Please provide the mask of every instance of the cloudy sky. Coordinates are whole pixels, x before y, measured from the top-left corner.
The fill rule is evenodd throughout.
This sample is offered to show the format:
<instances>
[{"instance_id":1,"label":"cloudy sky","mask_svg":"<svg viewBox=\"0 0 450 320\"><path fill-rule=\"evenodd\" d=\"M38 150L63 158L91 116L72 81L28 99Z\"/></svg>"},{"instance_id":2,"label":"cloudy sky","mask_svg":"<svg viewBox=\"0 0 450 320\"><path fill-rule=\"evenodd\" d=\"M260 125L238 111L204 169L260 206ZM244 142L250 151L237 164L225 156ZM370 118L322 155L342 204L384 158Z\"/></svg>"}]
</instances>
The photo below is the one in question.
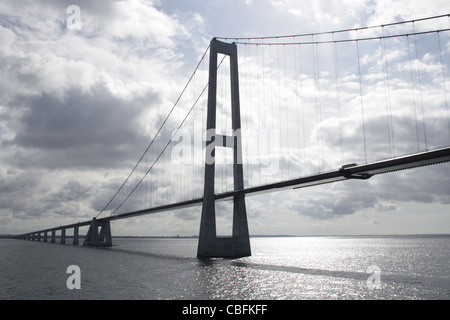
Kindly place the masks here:
<instances>
[{"instance_id":1,"label":"cloudy sky","mask_svg":"<svg viewBox=\"0 0 450 320\"><path fill-rule=\"evenodd\" d=\"M230 0L226 1L189 0L69 1L16 1L2 0L0 7L0 233L19 233L87 220L97 215L131 171L175 101L213 37L247 37L296 34L336 30L394 22L450 13L448 0L368 1ZM294 234L298 235L335 234L450 233L450 180L447 176L449 164L435 166L375 177L368 181L351 181L299 190L274 193L247 198L250 234ZM198 234L201 206L187 210L164 213L117 222L112 225L113 235L191 235ZM219 232L230 233L230 215L223 214L218 217ZM449 44L443 44L444 53L450 54ZM68 10L71 5L76 5L80 12Z\"/></svg>"}]
</instances>

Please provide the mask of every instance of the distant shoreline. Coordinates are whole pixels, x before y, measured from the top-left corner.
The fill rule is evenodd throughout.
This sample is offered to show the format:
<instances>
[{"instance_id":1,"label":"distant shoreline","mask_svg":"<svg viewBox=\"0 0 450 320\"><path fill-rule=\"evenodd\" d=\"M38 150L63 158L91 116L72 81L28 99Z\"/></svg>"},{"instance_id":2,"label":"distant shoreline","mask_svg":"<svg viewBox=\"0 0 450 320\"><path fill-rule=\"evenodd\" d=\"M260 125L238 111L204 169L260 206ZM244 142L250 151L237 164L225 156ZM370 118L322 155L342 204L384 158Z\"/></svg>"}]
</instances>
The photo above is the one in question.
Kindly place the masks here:
<instances>
[{"instance_id":1,"label":"distant shoreline","mask_svg":"<svg viewBox=\"0 0 450 320\"><path fill-rule=\"evenodd\" d=\"M272 238L281 237L292 238L299 237L297 238L318 237L343 237L341 238L350 237L409 237L450 237L450 234L390 234L368 235L342 235L336 234L338 235L250 235L250 238ZM176 239L180 238L187 239L193 238L194 239L199 237L196 234L191 236L113 236L113 238L129 238L133 239L144 238L159 238Z\"/></svg>"},{"instance_id":2,"label":"distant shoreline","mask_svg":"<svg viewBox=\"0 0 450 320\"><path fill-rule=\"evenodd\" d=\"M366 235L363 234L359 235L341 235L338 234L334 235L250 235L250 238L279 238L283 237L288 238L295 238L322 237L333 238L331 237L340 238L376 238L385 237L389 238L396 237L401 238L412 237L416 238L425 237L450 237L450 234L388 234ZM186 236L173 235L171 236L112 236L112 238L119 239L198 239L198 235ZM4 235L0 235L0 239L14 239L17 235L2 234ZM66 235L66 238L73 238L73 235ZM80 234L79 238L82 239L86 236ZM56 238L61 238L57 234Z\"/></svg>"}]
</instances>

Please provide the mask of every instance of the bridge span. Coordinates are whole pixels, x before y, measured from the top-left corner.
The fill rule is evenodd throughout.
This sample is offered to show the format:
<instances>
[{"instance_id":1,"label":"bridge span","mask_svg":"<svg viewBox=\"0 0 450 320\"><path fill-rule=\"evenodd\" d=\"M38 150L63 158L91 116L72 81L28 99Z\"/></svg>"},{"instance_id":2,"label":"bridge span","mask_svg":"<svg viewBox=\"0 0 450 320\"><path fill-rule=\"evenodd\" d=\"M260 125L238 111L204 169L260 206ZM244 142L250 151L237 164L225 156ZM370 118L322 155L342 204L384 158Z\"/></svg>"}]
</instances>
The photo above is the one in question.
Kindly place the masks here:
<instances>
[{"instance_id":1,"label":"bridge span","mask_svg":"<svg viewBox=\"0 0 450 320\"><path fill-rule=\"evenodd\" d=\"M352 164L346 165L336 170L258 187L250 188L215 194L213 198L217 201L223 201L232 200L237 196L248 196L289 189L298 189L323 184L331 183L353 179L360 179L365 180L377 175L443 163L450 162L450 147L435 150L413 154L392 159L384 160L366 164ZM202 205L204 198L197 198L192 200L160 206L126 213L103 218L90 220L52 228L30 232L16 236L17 239L48 242L49 237L52 243L56 243L56 233L60 233L60 244L66 244L66 230L73 229L73 245L79 245L79 227L91 226L83 244L84 245L106 247L112 245L112 240L110 222L118 220L125 219L167 211Z\"/></svg>"},{"instance_id":2,"label":"bridge span","mask_svg":"<svg viewBox=\"0 0 450 320\"><path fill-rule=\"evenodd\" d=\"M377 26L312 34L274 37L234 38L231 44L224 38L213 38L188 82L148 147L120 188L96 217L91 220L20 234L17 239L56 242L57 232L61 243L66 243L66 230L73 230L73 245L79 245L79 227L89 227L82 245L104 247L112 246L111 221L202 205L197 257L202 258L225 257L242 257L251 255L245 200L248 196L287 189L298 189L353 179L366 180L377 175L450 161L450 109L449 98L450 42L449 14L420 20L423 25L416 29L419 19ZM257 184L250 179L258 176L255 170L244 176L244 160L266 158L269 152L264 147L255 153L258 138L262 137L265 146L275 142L264 134L253 134L248 127L255 127L265 134L270 123L280 133L275 139L279 143L272 155L297 160L287 163L287 175L274 173L275 180ZM182 154L191 154L204 151L205 158L200 161L204 174L193 169L197 156L190 157L189 170L174 165L171 151L181 131L206 134L206 141L196 140ZM233 201L233 221L232 236L227 238L217 237L215 201ZM223 148L232 154L232 175L222 174L217 170L215 158L217 148ZM292 176L288 166L293 163L298 167ZM215 185L220 178L224 183L225 189ZM164 192L164 198L157 192L160 185ZM434 22L443 18L445 27ZM138 205L122 206L135 200ZM182 188L177 188L178 181L183 179ZM156 188L148 191L147 183ZM186 135L182 140L193 142ZM244 82L242 93L239 82ZM429 20L431 29L426 24Z\"/></svg>"}]
</instances>

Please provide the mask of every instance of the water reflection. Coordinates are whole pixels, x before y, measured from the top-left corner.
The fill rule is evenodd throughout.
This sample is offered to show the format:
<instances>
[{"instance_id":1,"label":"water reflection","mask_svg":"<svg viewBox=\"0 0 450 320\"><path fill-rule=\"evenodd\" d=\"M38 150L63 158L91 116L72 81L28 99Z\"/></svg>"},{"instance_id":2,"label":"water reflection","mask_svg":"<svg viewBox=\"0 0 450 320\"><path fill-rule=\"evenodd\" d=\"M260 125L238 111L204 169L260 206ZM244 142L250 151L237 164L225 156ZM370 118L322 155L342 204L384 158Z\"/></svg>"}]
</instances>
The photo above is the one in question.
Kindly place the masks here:
<instances>
[{"instance_id":1,"label":"water reflection","mask_svg":"<svg viewBox=\"0 0 450 320\"><path fill-rule=\"evenodd\" d=\"M259 264L243 262L236 261L231 264L234 266L242 268L248 268L258 270L295 273L310 275L324 276L344 278L359 280L365 280L368 278L368 274L364 272L355 272L334 270L314 269L305 268L299 267L287 266L273 265Z\"/></svg>"},{"instance_id":2,"label":"water reflection","mask_svg":"<svg viewBox=\"0 0 450 320\"><path fill-rule=\"evenodd\" d=\"M296 238L272 239L252 239L253 256L239 259L220 259L200 260L196 258L197 240L146 239L115 242L117 246L107 249L87 248L11 240L7 242L0 242L0 271L0 298L62 299L255 299L449 299L450 281L448 261L450 249L450 239L430 239L426 241L414 239ZM73 264L81 267L81 291L71 291L66 288L66 267ZM369 265L377 265L381 271L381 289L369 291L366 282L370 274L365 271Z\"/></svg>"}]
</instances>

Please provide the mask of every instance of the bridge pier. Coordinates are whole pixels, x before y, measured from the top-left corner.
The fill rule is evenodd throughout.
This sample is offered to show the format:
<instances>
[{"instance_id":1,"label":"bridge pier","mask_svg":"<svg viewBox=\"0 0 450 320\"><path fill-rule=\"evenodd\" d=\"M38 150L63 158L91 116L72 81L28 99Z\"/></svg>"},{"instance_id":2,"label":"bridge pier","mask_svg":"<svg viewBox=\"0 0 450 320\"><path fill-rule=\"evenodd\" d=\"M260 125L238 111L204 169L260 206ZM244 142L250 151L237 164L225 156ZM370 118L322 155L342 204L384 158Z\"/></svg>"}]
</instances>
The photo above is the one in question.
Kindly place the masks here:
<instances>
[{"instance_id":1,"label":"bridge pier","mask_svg":"<svg viewBox=\"0 0 450 320\"><path fill-rule=\"evenodd\" d=\"M84 241L83 246L106 247L112 246L112 240L110 224L110 220L98 220L95 218L93 218L87 234Z\"/></svg>"},{"instance_id":2,"label":"bridge pier","mask_svg":"<svg viewBox=\"0 0 450 320\"><path fill-rule=\"evenodd\" d=\"M212 258L219 257L230 258L250 256L251 252L244 195L233 196L233 227L232 236L227 238L217 237L216 230L215 197L214 187L215 173L215 147L228 147L233 149L233 174L235 191L244 189L243 181L242 150L240 131L241 127L239 94L237 46L212 39L210 49L207 125L208 133L214 132L214 138L207 135L207 139L212 139L206 142L206 151L204 185L204 192L197 258ZM233 137L216 135L216 105L217 83L217 57L219 53L230 56L231 100Z\"/></svg>"},{"instance_id":3,"label":"bridge pier","mask_svg":"<svg viewBox=\"0 0 450 320\"><path fill-rule=\"evenodd\" d=\"M52 230L51 241L51 243L55 243L56 241L56 230Z\"/></svg>"},{"instance_id":4,"label":"bridge pier","mask_svg":"<svg viewBox=\"0 0 450 320\"><path fill-rule=\"evenodd\" d=\"M75 227L74 228L73 243L73 245L78 245L79 243L79 227L77 226Z\"/></svg>"},{"instance_id":5,"label":"bridge pier","mask_svg":"<svg viewBox=\"0 0 450 320\"><path fill-rule=\"evenodd\" d=\"M60 242L61 244L65 244L66 242L66 229L64 228L62 229L61 230L61 237Z\"/></svg>"}]
</instances>

